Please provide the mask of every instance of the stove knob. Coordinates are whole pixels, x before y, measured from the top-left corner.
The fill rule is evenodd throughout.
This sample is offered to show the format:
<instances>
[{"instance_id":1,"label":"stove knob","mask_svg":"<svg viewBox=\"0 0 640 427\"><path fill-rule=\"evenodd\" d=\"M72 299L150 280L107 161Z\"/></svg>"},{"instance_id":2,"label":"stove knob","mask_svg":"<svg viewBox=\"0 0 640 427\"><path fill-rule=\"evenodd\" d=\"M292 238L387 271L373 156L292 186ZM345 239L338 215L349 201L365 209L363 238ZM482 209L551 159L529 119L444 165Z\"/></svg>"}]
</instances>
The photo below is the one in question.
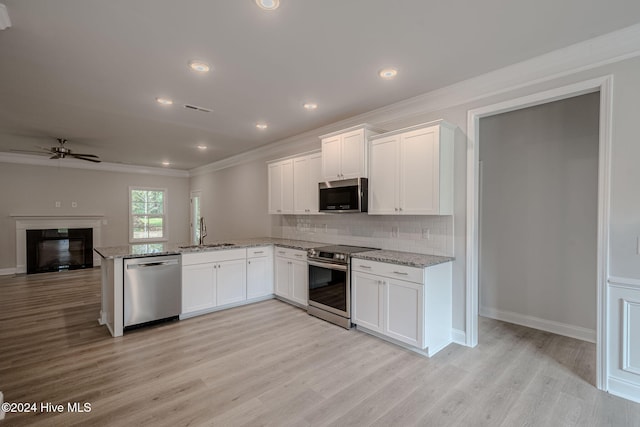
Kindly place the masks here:
<instances>
[{"instance_id":1,"label":"stove knob","mask_svg":"<svg viewBox=\"0 0 640 427\"><path fill-rule=\"evenodd\" d=\"M315 249L310 249L308 252L309 255L314 256L316 253Z\"/></svg>"},{"instance_id":2,"label":"stove knob","mask_svg":"<svg viewBox=\"0 0 640 427\"><path fill-rule=\"evenodd\" d=\"M343 260L345 259L345 255L341 254L339 254L338 257L338 259Z\"/></svg>"}]
</instances>

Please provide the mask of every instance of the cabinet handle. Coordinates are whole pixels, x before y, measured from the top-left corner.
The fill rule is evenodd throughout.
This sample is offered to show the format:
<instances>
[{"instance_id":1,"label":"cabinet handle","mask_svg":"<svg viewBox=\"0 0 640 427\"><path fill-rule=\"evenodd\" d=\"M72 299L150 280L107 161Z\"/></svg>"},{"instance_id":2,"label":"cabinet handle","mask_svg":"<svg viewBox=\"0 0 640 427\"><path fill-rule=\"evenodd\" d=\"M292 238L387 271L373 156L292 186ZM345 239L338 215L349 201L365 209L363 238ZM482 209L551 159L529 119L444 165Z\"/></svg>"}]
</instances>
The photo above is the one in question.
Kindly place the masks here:
<instances>
[{"instance_id":1,"label":"cabinet handle","mask_svg":"<svg viewBox=\"0 0 640 427\"><path fill-rule=\"evenodd\" d=\"M283 255L287 252L284 251L278 251L278 253Z\"/></svg>"},{"instance_id":2,"label":"cabinet handle","mask_svg":"<svg viewBox=\"0 0 640 427\"><path fill-rule=\"evenodd\" d=\"M395 208L396 213L398 210L398 208Z\"/></svg>"},{"instance_id":3,"label":"cabinet handle","mask_svg":"<svg viewBox=\"0 0 640 427\"><path fill-rule=\"evenodd\" d=\"M359 265L360 268L364 268L369 269L373 268L371 266L363 265Z\"/></svg>"},{"instance_id":4,"label":"cabinet handle","mask_svg":"<svg viewBox=\"0 0 640 427\"><path fill-rule=\"evenodd\" d=\"M252 261L247 261L248 264L252 263L250 262Z\"/></svg>"},{"instance_id":5,"label":"cabinet handle","mask_svg":"<svg viewBox=\"0 0 640 427\"><path fill-rule=\"evenodd\" d=\"M299 254L293 254L297 257L303 257L303 255Z\"/></svg>"},{"instance_id":6,"label":"cabinet handle","mask_svg":"<svg viewBox=\"0 0 640 427\"><path fill-rule=\"evenodd\" d=\"M261 254L265 252L263 251L255 251L252 253L257 254Z\"/></svg>"},{"instance_id":7,"label":"cabinet handle","mask_svg":"<svg viewBox=\"0 0 640 427\"><path fill-rule=\"evenodd\" d=\"M400 211L404 210L400 207L399 210Z\"/></svg>"},{"instance_id":8,"label":"cabinet handle","mask_svg":"<svg viewBox=\"0 0 640 427\"><path fill-rule=\"evenodd\" d=\"M393 271L394 274L403 275L408 275L408 273L406 272Z\"/></svg>"}]
</instances>

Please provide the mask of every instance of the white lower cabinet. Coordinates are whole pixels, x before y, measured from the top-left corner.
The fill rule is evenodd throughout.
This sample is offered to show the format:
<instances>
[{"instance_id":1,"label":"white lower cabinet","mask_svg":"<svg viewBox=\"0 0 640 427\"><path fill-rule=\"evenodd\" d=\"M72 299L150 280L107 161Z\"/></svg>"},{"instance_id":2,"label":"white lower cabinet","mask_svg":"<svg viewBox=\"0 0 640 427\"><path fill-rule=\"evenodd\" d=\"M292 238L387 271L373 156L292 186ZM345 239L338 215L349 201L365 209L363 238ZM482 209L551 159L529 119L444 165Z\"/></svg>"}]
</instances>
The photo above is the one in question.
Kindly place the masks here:
<instances>
[{"instance_id":1,"label":"white lower cabinet","mask_svg":"<svg viewBox=\"0 0 640 427\"><path fill-rule=\"evenodd\" d=\"M246 300L246 249L227 249L229 250L210 251L182 254L182 315L187 315Z\"/></svg>"},{"instance_id":2,"label":"white lower cabinet","mask_svg":"<svg viewBox=\"0 0 640 427\"><path fill-rule=\"evenodd\" d=\"M308 268L306 260L306 252L299 250L283 248L276 248L275 263L275 291L276 295L305 307L308 305Z\"/></svg>"},{"instance_id":3,"label":"white lower cabinet","mask_svg":"<svg viewBox=\"0 0 640 427\"><path fill-rule=\"evenodd\" d=\"M239 259L237 260L219 262L216 266L216 275L217 305L220 306L240 302L246 300L247 296L246 291L246 259Z\"/></svg>"},{"instance_id":4,"label":"white lower cabinet","mask_svg":"<svg viewBox=\"0 0 640 427\"><path fill-rule=\"evenodd\" d=\"M251 248L247 250L247 288L246 295L247 299L251 299L268 296L274 294L273 283L273 259L272 255L273 251L272 247L260 247L256 248Z\"/></svg>"},{"instance_id":5,"label":"white lower cabinet","mask_svg":"<svg viewBox=\"0 0 640 427\"><path fill-rule=\"evenodd\" d=\"M448 262L428 267L424 269L358 259L353 259L352 266L353 322L360 328L408 345L426 353L431 357L451 342L452 314L452 263Z\"/></svg>"},{"instance_id":6,"label":"white lower cabinet","mask_svg":"<svg viewBox=\"0 0 640 427\"><path fill-rule=\"evenodd\" d=\"M216 306L216 297L214 268L213 264L198 264L194 265L182 266L182 313L189 313L212 308Z\"/></svg>"},{"instance_id":7,"label":"white lower cabinet","mask_svg":"<svg viewBox=\"0 0 640 427\"><path fill-rule=\"evenodd\" d=\"M353 310L353 323L361 326L376 332L383 332L383 294L384 288L383 281L380 277L357 271L352 271L352 278Z\"/></svg>"}]
</instances>

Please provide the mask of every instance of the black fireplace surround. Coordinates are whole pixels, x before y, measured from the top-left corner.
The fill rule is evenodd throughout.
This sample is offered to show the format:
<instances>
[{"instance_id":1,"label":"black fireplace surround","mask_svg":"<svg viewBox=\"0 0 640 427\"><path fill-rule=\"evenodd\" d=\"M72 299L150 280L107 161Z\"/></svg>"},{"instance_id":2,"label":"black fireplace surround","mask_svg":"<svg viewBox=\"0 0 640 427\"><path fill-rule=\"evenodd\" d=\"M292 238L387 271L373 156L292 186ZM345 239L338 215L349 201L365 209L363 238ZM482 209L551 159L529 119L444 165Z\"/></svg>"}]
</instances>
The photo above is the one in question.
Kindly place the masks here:
<instances>
[{"instance_id":1,"label":"black fireplace surround","mask_svg":"<svg viewBox=\"0 0 640 427\"><path fill-rule=\"evenodd\" d=\"M89 268L93 268L93 228L83 228L73 229L61 228L54 229L26 230L27 236L27 274Z\"/></svg>"}]
</instances>

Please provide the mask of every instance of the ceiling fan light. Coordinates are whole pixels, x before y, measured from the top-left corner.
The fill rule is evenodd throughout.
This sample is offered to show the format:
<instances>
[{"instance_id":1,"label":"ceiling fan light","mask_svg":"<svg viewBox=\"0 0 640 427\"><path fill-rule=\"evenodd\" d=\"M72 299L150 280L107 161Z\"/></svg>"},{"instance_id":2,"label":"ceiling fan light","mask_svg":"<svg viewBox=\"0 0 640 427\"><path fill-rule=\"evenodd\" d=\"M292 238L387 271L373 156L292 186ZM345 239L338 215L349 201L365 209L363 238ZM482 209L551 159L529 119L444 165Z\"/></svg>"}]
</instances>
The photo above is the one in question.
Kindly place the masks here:
<instances>
[{"instance_id":1,"label":"ceiling fan light","mask_svg":"<svg viewBox=\"0 0 640 427\"><path fill-rule=\"evenodd\" d=\"M281 1L277 0L255 0L256 4L261 8L265 10L274 10L278 8Z\"/></svg>"},{"instance_id":2,"label":"ceiling fan light","mask_svg":"<svg viewBox=\"0 0 640 427\"><path fill-rule=\"evenodd\" d=\"M268 125L265 123L257 123L256 126L257 129L263 130L267 129Z\"/></svg>"}]
</instances>

